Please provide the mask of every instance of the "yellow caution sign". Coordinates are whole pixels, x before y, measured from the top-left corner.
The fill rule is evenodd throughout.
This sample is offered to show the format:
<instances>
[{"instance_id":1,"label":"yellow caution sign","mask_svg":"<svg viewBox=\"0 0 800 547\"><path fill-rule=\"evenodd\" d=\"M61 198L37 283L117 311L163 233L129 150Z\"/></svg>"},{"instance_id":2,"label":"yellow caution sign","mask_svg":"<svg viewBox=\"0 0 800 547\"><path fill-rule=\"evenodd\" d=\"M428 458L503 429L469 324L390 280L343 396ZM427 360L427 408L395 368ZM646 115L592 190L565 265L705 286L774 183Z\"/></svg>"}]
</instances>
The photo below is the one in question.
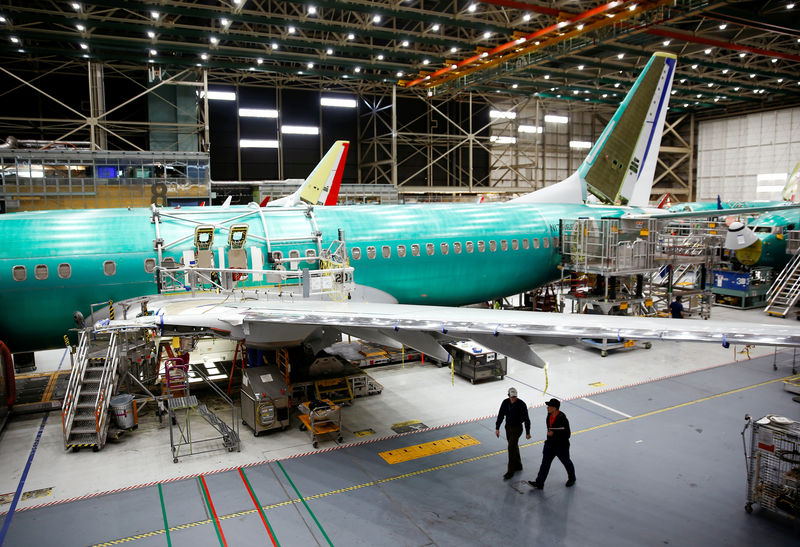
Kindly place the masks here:
<instances>
[{"instance_id":1,"label":"yellow caution sign","mask_svg":"<svg viewBox=\"0 0 800 547\"><path fill-rule=\"evenodd\" d=\"M400 463L416 459L446 452L480 444L476 439L469 435L459 435L461 436L447 438L440 440L379 453L379 454L387 463L392 464Z\"/></svg>"}]
</instances>

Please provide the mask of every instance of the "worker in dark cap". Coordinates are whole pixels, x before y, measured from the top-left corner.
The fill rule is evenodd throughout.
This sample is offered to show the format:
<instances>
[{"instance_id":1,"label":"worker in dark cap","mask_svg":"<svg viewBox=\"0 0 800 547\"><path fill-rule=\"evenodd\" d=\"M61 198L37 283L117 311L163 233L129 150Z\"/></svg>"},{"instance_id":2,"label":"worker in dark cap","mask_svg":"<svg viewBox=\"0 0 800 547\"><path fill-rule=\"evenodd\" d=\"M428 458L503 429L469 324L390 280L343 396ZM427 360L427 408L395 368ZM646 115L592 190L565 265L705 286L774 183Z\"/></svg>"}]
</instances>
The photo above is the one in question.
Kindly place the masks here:
<instances>
[{"instance_id":1,"label":"worker in dark cap","mask_svg":"<svg viewBox=\"0 0 800 547\"><path fill-rule=\"evenodd\" d=\"M538 489L542 489L549 472L552 461L556 456L562 462L568 474L567 487L573 486L576 481L574 466L570 458L569 451L570 426L566 415L560 411L560 401L554 398L547 402L547 414L546 418L547 428L547 435L543 448L543 457L537 477L535 481L528 481L530 485Z\"/></svg>"},{"instance_id":2,"label":"worker in dark cap","mask_svg":"<svg viewBox=\"0 0 800 547\"><path fill-rule=\"evenodd\" d=\"M508 391L508 398L502 402L496 422L496 435L499 439L500 433L499 428L504 419L507 421L505 427L508 445L508 468L502 479L508 480L518 471L523 469L519 450L518 441L522 433L524 423L527 440L531 438L530 431L531 426L527 406L524 402L517 397L517 390L512 386Z\"/></svg>"}]
</instances>

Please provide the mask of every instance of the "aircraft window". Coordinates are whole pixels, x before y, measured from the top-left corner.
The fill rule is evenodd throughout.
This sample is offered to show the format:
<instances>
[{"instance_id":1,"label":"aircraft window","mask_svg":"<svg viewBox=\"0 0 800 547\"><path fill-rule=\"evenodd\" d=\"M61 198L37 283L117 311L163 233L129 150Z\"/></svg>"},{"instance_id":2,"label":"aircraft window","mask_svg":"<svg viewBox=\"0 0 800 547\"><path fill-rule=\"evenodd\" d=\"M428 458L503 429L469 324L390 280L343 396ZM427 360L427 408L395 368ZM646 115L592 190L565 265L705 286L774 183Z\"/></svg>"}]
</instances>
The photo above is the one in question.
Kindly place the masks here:
<instances>
[{"instance_id":1,"label":"aircraft window","mask_svg":"<svg viewBox=\"0 0 800 547\"><path fill-rule=\"evenodd\" d=\"M542 239L542 244L544 248L549 248L550 244L550 242L549 238L545 237L543 238Z\"/></svg>"},{"instance_id":2,"label":"aircraft window","mask_svg":"<svg viewBox=\"0 0 800 547\"><path fill-rule=\"evenodd\" d=\"M305 253L306 258L311 258L315 257L315 251L312 249L307 249Z\"/></svg>"},{"instance_id":3,"label":"aircraft window","mask_svg":"<svg viewBox=\"0 0 800 547\"><path fill-rule=\"evenodd\" d=\"M153 273L155 269L156 265L156 260L153 258L149 258L144 260L144 268L146 273ZM59 277L60 275L60 270L61 264L59 267Z\"/></svg>"},{"instance_id":4,"label":"aircraft window","mask_svg":"<svg viewBox=\"0 0 800 547\"><path fill-rule=\"evenodd\" d=\"M501 248L503 251L507 251L508 249L508 244L507 240L501 240Z\"/></svg>"},{"instance_id":5,"label":"aircraft window","mask_svg":"<svg viewBox=\"0 0 800 547\"><path fill-rule=\"evenodd\" d=\"M441 243L440 246L441 252L443 255L447 255L449 252L449 244L447 243Z\"/></svg>"},{"instance_id":6,"label":"aircraft window","mask_svg":"<svg viewBox=\"0 0 800 547\"><path fill-rule=\"evenodd\" d=\"M517 239L513 239L512 238L511 243L512 250L518 250L519 248L519 242Z\"/></svg>"},{"instance_id":7,"label":"aircraft window","mask_svg":"<svg viewBox=\"0 0 800 547\"><path fill-rule=\"evenodd\" d=\"M528 250L530 247L529 239L525 238L522 241L522 246L524 250Z\"/></svg>"},{"instance_id":8,"label":"aircraft window","mask_svg":"<svg viewBox=\"0 0 800 547\"><path fill-rule=\"evenodd\" d=\"M489 246L491 252L495 252L497 249L497 245L496 241L490 239Z\"/></svg>"},{"instance_id":9,"label":"aircraft window","mask_svg":"<svg viewBox=\"0 0 800 547\"><path fill-rule=\"evenodd\" d=\"M459 242L454 242L453 245L453 249L455 254L461 254L462 250L462 244Z\"/></svg>"},{"instance_id":10,"label":"aircraft window","mask_svg":"<svg viewBox=\"0 0 800 547\"><path fill-rule=\"evenodd\" d=\"M382 256L387 259L391 257L391 250L390 246L386 245L382 246Z\"/></svg>"},{"instance_id":11,"label":"aircraft window","mask_svg":"<svg viewBox=\"0 0 800 547\"><path fill-rule=\"evenodd\" d=\"M103 271L106 276L114 276L116 273L116 262L109 260L103 262Z\"/></svg>"},{"instance_id":12,"label":"aircraft window","mask_svg":"<svg viewBox=\"0 0 800 547\"><path fill-rule=\"evenodd\" d=\"M13 280L18 281L25 281L27 277L27 274L25 266L14 266L12 269Z\"/></svg>"},{"instance_id":13,"label":"aircraft window","mask_svg":"<svg viewBox=\"0 0 800 547\"><path fill-rule=\"evenodd\" d=\"M793 223L786 225L786 230L789 231L793 230L795 229L795 225Z\"/></svg>"},{"instance_id":14,"label":"aircraft window","mask_svg":"<svg viewBox=\"0 0 800 547\"><path fill-rule=\"evenodd\" d=\"M426 246L426 251L429 256L433 255L435 250L434 245L433 243L427 243Z\"/></svg>"},{"instance_id":15,"label":"aircraft window","mask_svg":"<svg viewBox=\"0 0 800 547\"><path fill-rule=\"evenodd\" d=\"M485 242L483 241L479 241L477 242L478 252L482 252L481 253L485 251Z\"/></svg>"},{"instance_id":16,"label":"aircraft window","mask_svg":"<svg viewBox=\"0 0 800 547\"><path fill-rule=\"evenodd\" d=\"M398 245L397 248L397 253L400 258L402 258L406 257L406 246L404 245Z\"/></svg>"},{"instance_id":17,"label":"aircraft window","mask_svg":"<svg viewBox=\"0 0 800 547\"><path fill-rule=\"evenodd\" d=\"M40 264L35 266L34 275L37 280L46 280L48 277L48 269L47 265Z\"/></svg>"},{"instance_id":18,"label":"aircraft window","mask_svg":"<svg viewBox=\"0 0 800 547\"><path fill-rule=\"evenodd\" d=\"M536 249L540 248L540 243L538 238L534 238L532 239L533 243L533 248Z\"/></svg>"},{"instance_id":19,"label":"aircraft window","mask_svg":"<svg viewBox=\"0 0 800 547\"><path fill-rule=\"evenodd\" d=\"M277 264L283 257L283 252L281 251L273 251L272 254L273 262L274 260Z\"/></svg>"},{"instance_id":20,"label":"aircraft window","mask_svg":"<svg viewBox=\"0 0 800 547\"><path fill-rule=\"evenodd\" d=\"M466 244L466 252L469 253L473 253L474 249L474 245L472 241L467 241Z\"/></svg>"},{"instance_id":21,"label":"aircraft window","mask_svg":"<svg viewBox=\"0 0 800 547\"><path fill-rule=\"evenodd\" d=\"M367 258L372 259L376 258L376 248L373 246L368 246L367 249Z\"/></svg>"},{"instance_id":22,"label":"aircraft window","mask_svg":"<svg viewBox=\"0 0 800 547\"><path fill-rule=\"evenodd\" d=\"M555 237L551 240L554 242L552 244L554 249L559 247L559 241L558 237Z\"/></svg>"},{"instance_id":23,"label":"aircraft window","mask_svg":"<svg viewBox=\"0 0 800 547\"><path fill-rule=\"evenodd\" d=\"M412 256L420 256L420 248L418 244L412 244L411 248L412 252Z\"/></svg>"},{"instance_id":24,"label":"aircraft window","mask_svg":"<svg viewBox=\"0 0 800 547\"><path fill-rule=\"evenodd\" d=\"M169 269L173 269L178 267L178 266L173 257L164 257L162 260L162 267Z\"/></svg>"},{"instance_id":25,"label":"aircraft window","mask_svg":"<svg viewBox=\"0 0 800 547\"><path fill-rule=\"evenodd\" d=\"M361 257L361 249L358 247L353 247L351 250L352 259L355 260L359 260Z\"/></svg>"},{"instance_id":26,"label":"aircraft window","mask_svg":"<svg viewBox=\"0 0 800 547\"><path fill-rule=\"evenodd\" d=\"M60 279L66 279L71 277L71 265L67 263L62 263L58 265L58 275ZM154 259L149 259L154 261L154 265L155 263Z\"/></svg>"},{"instance_id":27,"label":"aircraft window","mask_svg":"<svg viewBox=\"0 0 800 547\"><path fill-rule=\"evenodd\" d=\"M771 227L767 226L760 226L754 228L753 231L757 233L771 233L772 229Z\"/></svg>"},{"instance_id":28,"label":"aircraft window","mask_svg":"<svg viewBox=\"0 0 800 547\"><path fill-rule=\"evenodd\" d=\"M290 258L299 258L300 256L300 252L297 250L290 250L289 255Z\"/></svg>"}]
</instances>

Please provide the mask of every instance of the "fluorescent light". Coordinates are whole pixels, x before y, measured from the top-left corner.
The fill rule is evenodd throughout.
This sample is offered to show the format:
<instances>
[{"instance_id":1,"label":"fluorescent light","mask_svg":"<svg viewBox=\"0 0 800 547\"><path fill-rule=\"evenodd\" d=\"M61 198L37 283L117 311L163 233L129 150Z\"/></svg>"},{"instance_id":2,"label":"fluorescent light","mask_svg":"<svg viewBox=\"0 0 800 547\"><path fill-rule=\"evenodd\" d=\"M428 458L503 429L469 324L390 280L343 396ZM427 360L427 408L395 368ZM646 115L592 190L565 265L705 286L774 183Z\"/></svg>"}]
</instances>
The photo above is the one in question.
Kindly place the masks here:
<instances>
[{"instance_id":1,"label":"fluorescent light","mask_svg":"<svg viewBox=\"0 0 800 547\"><path fill-rule=\"evenodd\" d=\"M239 144L241 148L272 148L277 149L279 146L279 142L276 140L258 139L240 139Z\"/></svg>"},{"instance_id":2,"label":"fluorescent light","mask_svg":"<svg viewBox=\"0 0 800 547\"><path fill-rule=\"evenodd\" d=\"M516 119L516 113L509 111L504 111L490 110L489 117L495 119L501 118L506 119Z\"/></svg>"},{"instance_id":3,"label":"fluorescent light","mask_svg":"<svg viewBox=\"0 0 800 547\"><path fill-rule=\"evenodd\" d=\"M278 111L274 109L254 108L239 108L239 116L242 117L265 118L278 118Z\"/></svg>"},{"instance_id":4,"label":"fluorescent light","mask_svg":"<svg viewBox=\"0 0 800 547\"><path fill-rule=\"evenodd\" d=\"M772 181L786 181L788 174L786 173L773 173L771 174L757 174L756 178L759 183L763 182Z\"/></svg>"},{"instance_id":5,"label":"fluorescent light","mask_svg":"<svg viewBox=\"0 0 800 547\"><path fill-rule=\"evenodd\" d=\"M544 116L544 121L547 123L552 123L565 124L569 122L569 118L567 116L551 115L548 114Z\"/></svg>"},{"instance_id":6,"label":"fluorescent light","mask_svg":"<svg viewBox=\"0 0 800 547\"><path fill-rule=\"evenodd\" d=\"M576 141L574 140L569 142L569 147L573 149L588 149L592 147L592 143L587 141Z\"/></svg>"},{"instance_id":7,"label":"fluorescent light","mask_svg":"<svg viewBox=\"0 0 800 547\"><path fill-rule=\"evenodd\" d=\"M520 125L517 130L521 133L542 133L543 131L543 127L539 126L525 125Z\"/></svg>"},{"instance_id":8,"label":"fluorescent light","mask_svg":"<svg viewBox=\"0 0 800 547\"><path fill-rule=\"evenodd\" d=\"M329 97L321 97L321 106L337 107L344 108L357 108L357 101L353 99L345 99Z\"/></svg>"},{"instance_id":9,"label":"fluorescent light","mask_svg":"<svg viewBox=\"0 0 800 547\"><path fill-rule=\"evenodd\" d=\"M493 142L497 144L516 144L516 137L505 136L491 135L490 138L490 142Z\"/></svg>"},{"instance_id":10,"label":"fluorescent light","mask_svg":"<svg viewBox=\"0 0 800 547\"><path fill-rule=\"evenodd\" d=\"M208 100L213 100L236 101L236 93L227 91L208 91L207 96ZM201 98L206 96L205 92L201 90Z\"/></svg>"},{"instance_id":11,"label":"fluorescent light","mask_svg":"<svg viewBox=\"0 0 800 547\"><path fill-rule=\"evenodd\" d=\"M286 134L309 135L319 135L319 127L313 126L303 126L283 125L281 128L281 132Z\"/></svg>"}]
</instances>

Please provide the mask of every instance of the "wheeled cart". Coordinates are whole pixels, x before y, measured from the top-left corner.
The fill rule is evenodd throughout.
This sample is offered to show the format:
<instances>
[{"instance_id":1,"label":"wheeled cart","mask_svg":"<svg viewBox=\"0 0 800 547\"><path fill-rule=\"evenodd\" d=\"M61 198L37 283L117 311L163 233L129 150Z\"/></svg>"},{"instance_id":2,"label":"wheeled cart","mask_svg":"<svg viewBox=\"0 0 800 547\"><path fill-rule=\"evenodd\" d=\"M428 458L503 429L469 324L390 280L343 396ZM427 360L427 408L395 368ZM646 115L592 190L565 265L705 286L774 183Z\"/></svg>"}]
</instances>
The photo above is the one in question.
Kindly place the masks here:
<instances>
[{"instance_id":1,"label":"wheeled cart","mask_svg":"<svg viewBox=\"0 0 800 547\"><path fill-rule=\"evenodd\" d=\"M786 517L800 520L800 424L784 417L769 415L751 422L750 417L746 416L747 423L742 433L744 443L744 433L748 426L752 426L750 452L748 457L746 443L744 448L748 464L746 512L751 513L753 504L759 504L760 509Z\"/></svg>"},{"instance_id":2,"label":"wheeled cart","mask_svg":"<svg viewBox=\"0 0 800 547\"><path fill-rule=\"evenodd\" d=\"M600 350L601 357L606 357L609 351L619 349L632 348L636 347L636 343L634 340L626 339L619 341L606 338L599 339L585 338L579 338L578 342L588 347ZM653 345L649 342L645 342L642 346L646 349L650 349Z\"/></svg>"},{"instance_id":3,"label":"wheeled cart","mask_svg":"<svg viewBox=\"0 0 800 547\"><path fill-rule=\"evenodd\" d=\"M318 448L319 437L328 435L336 437L336 442L340 444L343 440L341 434L341 407L335 404L329 399L310 401L298 404L299 418L301 422L300 430L309 430L312 440L312 444L314 448Z\"/></svg>"}]
</instances>

